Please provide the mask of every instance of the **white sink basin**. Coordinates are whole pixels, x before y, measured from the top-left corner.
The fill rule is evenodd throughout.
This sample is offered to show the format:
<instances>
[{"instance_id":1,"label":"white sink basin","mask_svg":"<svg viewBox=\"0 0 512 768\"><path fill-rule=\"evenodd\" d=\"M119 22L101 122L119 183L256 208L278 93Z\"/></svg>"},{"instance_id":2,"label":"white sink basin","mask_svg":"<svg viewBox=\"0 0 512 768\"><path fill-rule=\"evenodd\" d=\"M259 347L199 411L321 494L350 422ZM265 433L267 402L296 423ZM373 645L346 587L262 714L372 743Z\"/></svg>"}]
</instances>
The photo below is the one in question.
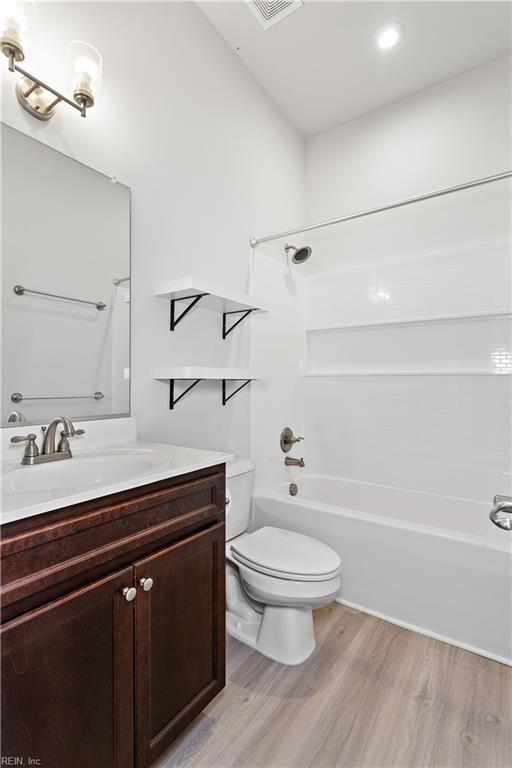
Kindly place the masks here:
<instances>
[{"instance_id":1,"label":"white sink basin","mask_svg":"<svg viewBox=\"0 0 512 768\"><path fill-rule=\"evenodd\" d=\"M69 459L23 467L19 462L6 462L2 468L2 514L3 522L65 506L192 471L229 460L229 455L189 448L156 444L132 443L105 449L85 449L78 451Z\"/></svg>"},{"instance_id":2,"label":"white sink basin","mask_svg":"<svg viewBox=\"0 0 512 768\"><path fill-rule=\"evenodd\" d=\"M74 491L79 488L106 483L113 483L156 468L171 461L157 452L146 452L140 455L136 452L128 452L112 454L94 455L84 451L70 459L27 467L23 466L4 473L3 478L3 490L4 496L11 493L58 492Z\"/></svg>"}]
</instances>

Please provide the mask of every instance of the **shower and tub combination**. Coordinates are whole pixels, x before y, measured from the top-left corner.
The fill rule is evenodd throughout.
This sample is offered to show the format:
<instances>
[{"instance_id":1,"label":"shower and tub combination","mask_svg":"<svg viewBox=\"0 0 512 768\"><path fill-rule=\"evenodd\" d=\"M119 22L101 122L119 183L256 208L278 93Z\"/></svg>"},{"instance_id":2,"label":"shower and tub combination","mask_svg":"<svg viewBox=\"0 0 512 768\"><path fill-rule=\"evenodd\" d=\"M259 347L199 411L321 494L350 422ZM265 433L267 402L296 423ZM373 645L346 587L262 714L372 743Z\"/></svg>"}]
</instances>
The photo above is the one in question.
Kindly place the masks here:
<instances>
[{"instance_id":1,"label":"shower and tub combination","mask_svg":"<svg viewBox=\"0 0 512 768\"><path fill-rule=\"evenodd\" d=\"M390 315L385 288L375 292L384 311L351 319L348 309L338 323L305 329L305 369L296 386L310 387L305 396L306 458L287 460L282 482L258 482L253 498L252 530L270 526L314 537L335 549L341 560L341 588L336 601L402 626L512 666L512 503L510 473L510 392L506 386L512 372L511 306L499 306L496 310L485 307L485 285L480 291L478 262L466 237L459 252L453 236L445 255L459 269L471 269L476 289L466 303L472 311L454 311L448 289L444 297L447 312L417 312L418 317ZM397 446L380 441L381 455L372 456L371 482L358 473L357 461L375 449L358 439L357 413L369 419L361 428L379 436L379 409L386 397L393 399L386 426L391 438L419 418L407 399L407 390L418 392L433 423L426 428L445 436L454 471L430 477L427 471L407 474L415 459L408 457L403 472L388 457ZM287 244L300 234L446 196L481 187L490 188L512 176L507 172L250 242L253 248L273 240L284 241L287 267L303 264L315 253L306 270L314 269L322 251L316 242L298 247ZM346 299L350 288L345 287L346 271L339 283L324 289L325 303ZM476 247L490 258L496 245L488 231ZM457 454L465 445L452 436L469 422L467 451L461 458ZM330 427L338 403L344 410L346 430ZM441 248L424 272L439 270L444 254ZM434 440L421 455L435 469ZM336 258L346 256L355 241L348 239L349 246L336 244ZM482 434L480 446L471 436L471 429ZM462 200L462 223L470 218ZM484 202L487 216L495 198ZM395 404L406 400L402 413ZM471 199L468 210L479 209ZM281 452L276 462L284 464ZM304 275L297 267L292 274ZM476 455L482 466L474 466Z\"/></svg>"}]
</instances>

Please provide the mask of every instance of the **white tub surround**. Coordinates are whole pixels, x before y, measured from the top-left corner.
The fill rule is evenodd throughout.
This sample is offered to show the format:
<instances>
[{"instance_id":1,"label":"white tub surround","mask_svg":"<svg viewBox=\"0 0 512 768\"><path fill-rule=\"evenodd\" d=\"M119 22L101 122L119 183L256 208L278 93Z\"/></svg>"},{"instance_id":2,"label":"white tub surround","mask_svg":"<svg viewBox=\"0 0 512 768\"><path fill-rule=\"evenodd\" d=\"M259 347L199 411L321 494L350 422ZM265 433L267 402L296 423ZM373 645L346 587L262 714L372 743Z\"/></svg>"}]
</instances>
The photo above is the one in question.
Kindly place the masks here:
<instances>
[{"instance_id":1,"label":"white tub surround","mask_svg":"<svg viewBox=\"0 0 512 768\"><path fill-rule=\"evenodd\" d=\"M291 497L288 484L254 494L253 527L272 526L289 529L313 536L331 546L341 556L342 586L338 601L410 629L507 664L512 664L512 535L497 529L489 520L490 505L469 500L323 476L297 473L298 496Z\"/></svg>"},{"instance_id":2,"label":"white tub surround","mask_svg":"<svg viewBox=\"0 0 512 768\"><path fill-rule=\"evenodd\" d=\"M512 361L509 349L510 345L512 312L505 311L435 318L353 324L307 330L309 375L379 375L500 375L512 373Z\"/></svg>"},{"instance_id":3,"label":"white tub surround","mask_svg":"<svg viewBox=\"0 0 512 768\"><path fill-rule=\"evenodd\" d=\"M79 447L80 440L85 440L85 436L73 438L73 458L31 466L22 466L20 462L23 454L24 444L15 445L17 456L2 463L2 524L126 490L196 471L208 467L224 463L233 457L229 454L155 443L147 443L134 440L109 445L101 441L93 445ZM89 434L89 441L94 438Z\"/></svg>"}]
</instances>

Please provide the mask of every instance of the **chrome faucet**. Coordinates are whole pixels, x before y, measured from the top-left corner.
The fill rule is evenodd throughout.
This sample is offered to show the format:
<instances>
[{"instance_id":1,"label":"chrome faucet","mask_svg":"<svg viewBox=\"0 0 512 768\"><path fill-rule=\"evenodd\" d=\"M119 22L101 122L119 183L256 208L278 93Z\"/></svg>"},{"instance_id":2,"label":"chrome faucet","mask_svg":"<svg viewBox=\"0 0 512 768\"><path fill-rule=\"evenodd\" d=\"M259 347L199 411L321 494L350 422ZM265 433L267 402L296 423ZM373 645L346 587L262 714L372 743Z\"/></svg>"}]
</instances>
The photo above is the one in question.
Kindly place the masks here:
<instances>
[{"instance_id":1,"label":"chrome faucet","mask_svg":"<svg viewBox=\"0 0 512 768\"><path fill-rule=\"evenodd\" d=\"M86 431L82 429L75 430L73 423L68 417L62 416L54 418L45 430L41 451L42 455L51 455L57 453L61 453L68 452L72 455L69 447L68 438L83 434ZM61 438L56 449L56 432L60 422L65 427L61 434Z\"/></svg>"},{"instance_id":2,"label":"chrome faucet","mask_svg":"<svg viewBox=\"0 0 512 768\"><path fill-rule=\"evenodd\" d=\"M285 465L288 466L305 467L305 463L303 458L298 459L290 457L286 456L288 457L285 457Z\"/></svg>"},{"instance_id":3,"label":"chrome faucet","mask_svg":"<svg viewBox=\"0 0 512 768\"><path fill-rule=\"evenodd\" d=\"M22 465L34 465L47 462L66 459L72 457L68 439L85 433L84 429L76 429L69 418L60 416L53 419L45 430L45 432L40 453L36 442L37 436L32 433L25 436L15 436L11 438L11 443L27 443L21 462ZM60 440L56 448L56 433L59 424L63 425L64 429L60 434Z\"/></svg>"},{"instance_id":4,"label":"chrome faucet","mask_svg":"<svg viewBox=\"0 0 512 768\"><path fill-rule=\"evenodd\" d=\"M512 497L496 495L494 498L494 505L489 515L490 520L497 526L505 530L512 530Z\"/></svg>"}]
</instances>

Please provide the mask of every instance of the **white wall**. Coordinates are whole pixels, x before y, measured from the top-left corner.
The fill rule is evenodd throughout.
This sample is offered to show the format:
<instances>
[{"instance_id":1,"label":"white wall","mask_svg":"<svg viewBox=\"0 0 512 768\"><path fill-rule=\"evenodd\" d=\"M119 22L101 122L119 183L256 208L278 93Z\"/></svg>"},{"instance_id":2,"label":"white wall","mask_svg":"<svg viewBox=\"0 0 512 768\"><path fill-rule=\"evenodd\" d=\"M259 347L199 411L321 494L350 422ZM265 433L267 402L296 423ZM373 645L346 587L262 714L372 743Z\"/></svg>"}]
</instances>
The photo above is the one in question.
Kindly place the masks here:
<instances>
[{"instance_id":1,"label":"white wall","mask_svg":"<svg viewBox=\"0 0 512 768\"><path fill-rule=\"evenodd\" d=\"M510 58L506 57L494 61L356 119L317 136L307 142L307 172L308 220L317 221L380 205L414 195L510 169Z\"/></svg>"},{"instance_id":2,"label":"white wall","mask_svg":"<svg viewBox=\"0 0 512 768\"><path fill-rule=\"evenodd\" d=\"M288 269L282 243L260 245L255 251L252 283L255 293L264 293L271 303L272 311L254 318L252 329L252 360L255 370L262 373L264 378L252 385L251 400L251 456L256 464L256 486L272 485L293 479L296 470L285 467L279 439L283 427L290 426L296 435L304 435L303 367L303 307L304 303L303 280L299 267ZM296 457L308 455L301 443L289 454Z\"/></svg>"},{"instance_id":3,"label":"white wall","mask_svg":"<svg viewBox=\"0 0 512 768\"><path fill-rule=\"evenodd\" d=\"M250 361L248 323L223 342L220 335L221 318L203 310L194 311L172 335L168 329L169 304L152 296L155 282L193 274L237 290L247 288L250 236L303 220L304 146L301 140L194 3L79 3L40 4L32 35L40 76L65 89L66 81L62 68L68 40L85 38L100 49L104 58L104 91L102 101L84 121L75 112L62 108L57 118L47 124L39 123L18 108L12 86L13 75L3 72L3 121L128 184L132 189L132 406L140 438L229 450L246 455L250 449L249 387L222 408L220 384L203 382L170 413L167 385L152 380L151 367L162 363L242 366ZM33 58L25 63L30 71Z\"/></svg>"},{"instance_id":4,"label":"white wall","mask_svg":"<svg viewBox=\"0 0 512 768\"><path fill-rule=\"evenodd\" d=\"M314 250L305 286L306 326L337 326L341 328L308 333L311 372L325 375L306 376L304 393L310 468L339 476L489 501L495 493L511 493L510 376L498 375L512 369L511 322L501 318L431 320L445 316L498 313L510 310L510 183L502 182L313 233L308 239ZM307 145L308 218L312 221L326 219L510 169L510 59L500 59L313 138ZM417 318L428 322L380 325ZM356 328L346 327L357 324L375 324Z\"/></svg>"}]
</instances>

